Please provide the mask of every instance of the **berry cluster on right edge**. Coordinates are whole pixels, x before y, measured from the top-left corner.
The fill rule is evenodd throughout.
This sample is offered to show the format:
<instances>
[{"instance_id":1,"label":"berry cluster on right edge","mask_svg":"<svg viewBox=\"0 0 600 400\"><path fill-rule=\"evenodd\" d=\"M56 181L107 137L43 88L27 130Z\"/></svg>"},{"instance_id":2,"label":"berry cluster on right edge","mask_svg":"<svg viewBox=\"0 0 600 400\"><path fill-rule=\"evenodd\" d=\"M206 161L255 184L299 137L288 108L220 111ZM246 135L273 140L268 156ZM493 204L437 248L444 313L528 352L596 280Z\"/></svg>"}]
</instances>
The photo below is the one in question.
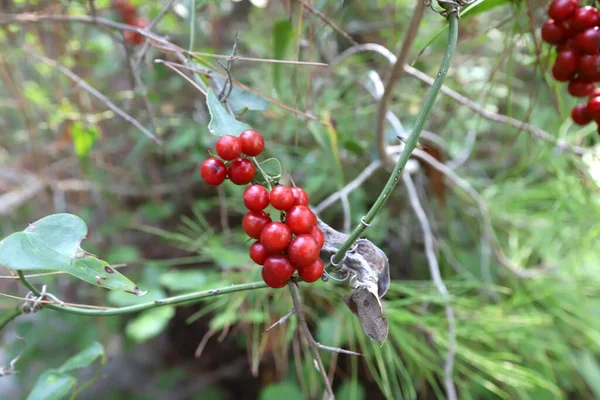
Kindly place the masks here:
<instances>
[{"instance_id":1,"label":"berry cluster on right edge","mask_svg":"<svg viewBox=\"0 0 600 400\"><path fill-rule=\"evenodd\" d=\"M552 75L558 82L568 82L568 91L572 96L580 98L588 98L587 103L575 105L570 115L577 125L586 125L595 120L599 125L598 130L600 134L600 88L596 88L596 83L600 81L600 12L594 7L581 5L578 0L553 0L548 9L549 18L541 29L542 40L557 46L557 53L555 63L552 69Z\"/></svg>"}]
</instances>

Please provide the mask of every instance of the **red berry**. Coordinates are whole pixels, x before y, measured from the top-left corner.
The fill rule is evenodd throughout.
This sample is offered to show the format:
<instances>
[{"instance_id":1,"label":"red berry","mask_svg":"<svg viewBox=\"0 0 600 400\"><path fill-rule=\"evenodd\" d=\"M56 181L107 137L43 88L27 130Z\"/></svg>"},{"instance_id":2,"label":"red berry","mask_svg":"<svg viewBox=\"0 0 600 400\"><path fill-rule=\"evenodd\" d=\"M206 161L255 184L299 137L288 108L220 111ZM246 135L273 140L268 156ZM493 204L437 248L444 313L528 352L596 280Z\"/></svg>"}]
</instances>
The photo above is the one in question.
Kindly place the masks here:
<instances>
[{"instance_id":1,"label":"red berry","mask_svg":"<svg viewBox=\"0 0 600 400\"><path fill-rule=\"evenodd\" d=\"M131 31L125 31L124 36L125 40L131 44L138 45L142 43L144 39L143 35L137 32ZM141 18L136 20L134 16L132 21L125 21L134 26L138 28L144 29L148 24L147 20Z\"/></svg>"},{"instance_id":2,"label":"red berry","mask_svg":"<svg viewBox=\"0 0 600 400\"><path fill-rule=\"evenodd\" d=\"M287 280L277 280L272 277L269 270L265 270L264 266L261 273L263 280L269 287L274 288L282 288L286 286L289 279Z\"/></svg>"},{"instance_id":3,"label":"red berry","mask_svg":"<svg viewBox=\"0 0 600 400\"><path fill-rule=\"evenodd\" d=\"M577 9L574 13L571 25L574 30L578 31L582 31L589 28L596 26L600 23L600 14L596 8L590 6L586 6Z\"/></svg>"},{"instance_id":4,"label":"red berry","mask_svg":"<svg viewBox=\"0 0 600 400\"><path fill-rule=\"evenodd\" d=\"M319 229L316 225L311 231L311 235L316 242L319 248L322 248L324 244L325 238L324 240L324 235L320 228Z\"/></svg>"},{"instance_id":5,"label":"red berry","mask_svg":"<svg viewBox=\"0 0 600 400\"><path fill-rule=\"evenodd\" d=\"M242 222L242 226L244 230L249 237L257 239L261 237L261 233L264 228L272 221L269 215L262 211L249 211L244 217Z\"/></svg>"},{"instance_id":6,"label":"red berry","mask_svg":"<svg viewBox=\"0 0 600 400\"><path fill-rule=\"evenodd\" d=\"M279 222L271 222L264 227L260 235L260 242L262 243L269 253L278 253L284 251L288 246L290 242L292 233L290 229L286 224Z\"/></svg>"},{"instance_id":7,"label":"red berry","mask_svg":"<svg viewBox=\"0 0 600 400\"><path fill-rule=\"evenodd\" d=\"M554 0L551 4L549 8L548 13L549 17L553 19L558 22L567 20L572 17L576 10L578 6L578 0Z\"/></svg>"},{"instance_id":8,"label":"red berry","mask_svg":"<svg viewBox=\"0 0 600 400\"><path fill-rule=\"evenodd\" d=\"M594 97L600 97L600 88L595 88L593 92L589 95L589 98Z\"/></svg>"},{"instance_id":9,"label":"red berry","mask_svg":"<svg viewBox=\"0 0 600 400\"><path fill-rule=\"evenodd\" d=\"M541 36L544 41L551 44L559 44L563 42L567 39L567 33L564 28L557 24L553 20L549 20L544 23L541 29Z\"/></svg>"},{"instance_id":10,"label":"red berry","mask_svg":"<svg viewBox=\"0 0 600 400\"><path fill-rule=\"evenodd\" d=\"M580 79L576 79L569 82L568 87L568 91L572 96L577 97L585 97L592 93L595 87L594 84Z\"/></svg>"},{"instance_id":11,"label":"red berry","mask_svg":"<svg viewBox=\"0 0 600 400\"><path fill-rule=\"evenodd\" d=\"M593 118L592 117L587 111L586 105L584 104L578 104L573 108L571 113L571 117L576 124L581 125L586 125L591 122Z\"/></svg>"},{"instance_id":12,"label":"red berry","mask_svg":"<svg viewBox=\"0 0 600 400\"><path fill-rule=\"evenodd\" d=\"M213 186L217 186L224 182L227 174L227 169L225 165L221 160L214 158L209 158L201 164L200 170L201 176L206 183Z\"/></svg>"},{"instance_id":13,"label":"red berry","mask_svg":"<svg viewBox=\"0 0 600 400\"><path fill-rule=\"evenodd\" d=\"M230 161L235 159L240 156L242 151L242 147L240 141L237 137L230 135L224 135L219 138L216 144L216 150L218 155L224 160Z\"/></svg>"},{"instance_id":14,"label":"red berry","mask_svg":"<svg viewBox=\"0 0 600 400\"><path fill-rule=\"evenodd\" d=\"M558 69L556 65L552 68L552 74L555 80L559 81L560 82L565 82L569 81L573 78L574 74L575 73L565 71L559 68Z\"/></svg>"},{"instance_id":15,"label":"red berry","mask_svg":"<svg viewBox=\"0 0 600 400\"><path fill-rule=\"evenodd\" d=\"M301 205L308 206L309 204L309 199L308 195L305 190L299 187L292 187L291 190L293 194L295 201L294 205Z\"/></svg>"},{"instance_id":16,"label":"red berry","mask_svg":"<svg viewBox=\"0 0 600 400\"><path fill-rule=\"evenodd\" d=\"M257 156L263 151L264 147L264 139L262 135L258 131L250 129L243 132L240 136L240 140L242 148L242 152L247 155L252 157Z\"/></svg>"},{"instance_id":17,"label":"red berry","mask_svg":"<svg viewBox=\"0 0 600 400\"><path fill-rule=\"evenodd\" d=\"M600 31L598 27L593 27L586 30L578 34L573 38L572 45L575 49L583 53L588 54L596 54L600 49Z\"/></svg>"},{"instance_id":18,"label":"red berry","mask_svg":"<svg viewBox=\"0 0 600 400\"><path fill-rule=\"evenodd\" d=\"M579 56L578 65L578 71L581 75L588 76L592 76L596 75L599 71L598 72L598 67L600 64L600 54L590 55L586 55Z\"/></svg>"},{"instance_id":19,"label":"red berry","mask_svg":"<svg viewBox=\"0 0 600 400\"><path fill-rule=\"evenodd\" d=\"M235 184L239 185L243 185L251 182L255 175L255 170L254 166L251 161L245 158L236 158L230 165L228 171L228 175L231 181Z\"/></svg>"},{"instance_id":20,"label":"red berry","mask_svg":"<svg viewBox=\"0 0 600 400\"><path fill-rule=\"evenodd\" d=\"M299 268L298 270L298 274L302 280L309 283L317 281L323 274L324 270L324 264L322 260L318 258L318 259L308 266Z\"/></svg>"},{"instance_id":21,"label":"red berry","mask_svg":"<svg viewBox=\"0 0 600 400\"><path fill-rule=\"evenodd\" d=\"M557 45L556 44L556 48L557 52L564 51L564 50L573 49L572 46L572 41L573 40L569 39Z\"/></svg>"},{"instance_id":22,"label":"red berry","mask_svg":"<svg viewBox=\"0 0 600 400\"><path fill-rule=\"evenodd\" d=\"M264 274L277 281L286 281L290 279L295 271L295 268L291 262L286 256L280 255L272 255L267 257L264 263L263 272Z\"/></svg>"},{"instance_id":23,"label":"red berry","mask_svg":"<svg viewBox=\"0 0 600 400\"><path fill-rule=\"evenodd\" d=\"M566 72L575 72L578 66L579 56L576 50L569 49L558 52L554 66Z\"/></svg>"},{"instance_id":24,"label":"red berry","mask_svg":"<svg viewBox=\"0 0 600 400\"><path fill-rule=\"evenodd\" d=\"M313 228L317 225L317 221L316 217L312 211L306 206L299 205L293 207L289 209L286 215L286 223L293 233L298 235L301 234L309 234Z\"/></svg>"},{"instance_id":25,"label":"red berry","mask_svg":"<svg viewBox=\"0 0 600 400\"><path fill-rule=\"evenodd\" d=\"M600 118L600 96L595 96L597 97L591 97L588 101L586 108L588 114L595 120L599 120Z\"/></svg>"},{"instance_id":26,"label":"red berry","mask_svg":"<svg viewBox=\"0 0 600 400\"><path fill-rule=\"evenodd\" d=\"M277 186L272 189L270 194L269 199L275 209L285 211L294 206L294 196L292 191L289 187L285 186Z\"/></svg>"},{"instance_id":27,"label":"red berry","mask_svg":"<svg viewBox=\"0 0 600 400\"><path fill-rule=\"evenodd\" d=\"M319 257L320 249L316 242L311 235L307 234L299 235L292 239L288 248L288 255L291 262L298 267L308 266L314 262Z\"/></svg>"},{"instance_id":28,"label":"red berry","mask_svg":"<svg viewBox=\"0 0 600 400\"><path fill-rule=\"evenodd\" d=\"M243 197L243 201L245 205L249 210L260 211L265 209L269 204L269 194L267 189L260 185L250 185L244 192Z\"/></svg>"},{"instance_id":29,"label":"red berry","mask_svg":"<svg viewBox=\"0 0 600 400\"><path fill-rule=\"evenodd\" d=\"M265 261L268 256L268 252L264 246L258 241L255 241L251 246L249 252L250 257L255 263L259 265L263 265Z\"/></svg>"}]
</instances>

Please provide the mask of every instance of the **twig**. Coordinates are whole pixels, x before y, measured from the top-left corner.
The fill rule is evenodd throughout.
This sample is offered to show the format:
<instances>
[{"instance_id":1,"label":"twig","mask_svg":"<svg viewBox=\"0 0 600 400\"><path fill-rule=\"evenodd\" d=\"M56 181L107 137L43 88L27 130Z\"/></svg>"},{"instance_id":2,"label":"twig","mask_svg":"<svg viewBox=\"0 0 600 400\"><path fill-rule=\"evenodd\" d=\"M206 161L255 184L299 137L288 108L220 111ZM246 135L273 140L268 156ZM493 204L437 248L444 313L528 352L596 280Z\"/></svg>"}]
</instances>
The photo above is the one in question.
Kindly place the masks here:
<instances>
[{"instance_id":1,"label":"twig","mask_svg":"<svg viewBox=\"0 0 600 400\"><path fill-rule=\"evenodd\" d=\"M355 190L363 184L375 171L381 167L381 160L376 160L370 164L353 180L346 185L340 190L332 194L312 209L314 213L319 214L338 200L344 196L348 196L351 192Z\"/></svg>"},{"instance_id":2,"label":"twig","mask_svg":"<svg viewBox=\"0 0 600 400\"><path fill-rule=\"evenodd\" d=\"M346 32L329 19L323 14L308 4L303 0L300 0L304 8L305 8L311 13L316 16L329 26L335 31L342 36L347 40L353 45L358 45L359 43L355 40Z\"/></svg>"},{"instance_id":3,"label":"twig","mask_svg":"<svg viewBox=\"0 0 600 400\"><path fill-rule=\"evenodd\" d=\"M453 12L448 18L449 22L447 47L434 83L430 89L422 109L418 115L412 132L409 138L405 141L405 146L387 182L375 202L366 215L361 218L361 222L355 228L331 259L331 264L339 264L345 256L347 252L365 230L369 226L391 195L399 180L400 174L406 165L413 151L416 147L422 130L439 92L450 66L452 57L456 48L458 33L458 16Z\"/></svg>"},{"instance_id":4,"label":"twig","mask_svg":"<svg viewBox=\"0 0 600 400\"><path fill-rule=\"evenodd\" d=\"M211 337L215 335L217 332L216 330L210 329L202 338L195 352L195 358L200 358L202 354L204 349Z\"/></svg>"},{"instance_id":5,"label":"twig","mask_svg":"<svg viewBox=\"0 0 600 400\"><path fill-rule=\"evenodd\" d=\"M385 132L386 120L390 99L391 99L394 87L399 78L403 75L404 69L403 67L407 60L418 31L419 26L424 14L425 2L421 0L416 2L416 4L411 21L405 36L402 47L400 49L397 57L385 86L384 92L379 103L376 126L377 147L379 158L385 167L392 167L394 163L393 159L386 153L387 139Z\"/></svg>"},{"instance_id":6,"label":"twig","mask_svg":"<svg viewBox=\"0 0 600 400\"><path fill-rule=\"evenodd\" d=\"M268 328L264 331L264 333L268 332L277 326L284 324L291 316L295 314L296 310L294 307L293 309L274 323Z\"/></svg>"},{"instance_id":7,"label":"twig","mask_svg":"<svg viewBox=\"0 0 600 400\"><path fill-rule=\"evenodd\" d=\"M39 304L56 304L58 303L54 300L33 299L1 293L0 292L0 296L3 297L21 301L30 303ZM75 303L71 303L61 302L61 304L76 307L84 308L88 309L105 310L111 310L115 308L107 307L90 305Z\"/></svg>"},{"instance_id":8,"label":"twig","mask_svg":"<svg viewBox=\"0 0 600 400\"><path fill-rule=\"evenodd\" d=\"M304 333L304 335L307 340L315 361L320 372L327 392L330 399L335 399L335 397L329 380L318 351L318 346L311 333L307 325L306 321L302 312L300 302L298 298L294 281L290 281L288 285L289 287L297 317L299 322L300 328Z\"/></svg>"},{"instance_id":9,"label":"twig","mask_svg":"<svg viewBox=\"0 0 600 400\"><path fill-rule=\"evenodd\" d=\"M174 71L185 79L191 84L205 96L207 95L206 91L202 88L195 82L181 71L174 66L176 64L171 62L158 59L154 62L163 64Z\"/></svg>"},{"instance_id":10,"label":"twig","mask_svg":"<svg viewBox=\"0 0 600 400\"><path fill-rule=\"evenodd\" d=\"M152 133L145 128L141 123L114 104L105 96L96 89L90 85L72 71L61 65L57 62L42 55L37 54L30 50L28 50L24 53L46 64L51 66L74 81L79 86L102 102L110 109L122 118L133 125L153 141L158 144L162 144L162 141Z\"/></svg>"},{"instance_id":11,"label":"twig","mask_svg":"<svg viewBox=\"0 0 600 400\"><path fill-rule=\"evenodd\" d=\"M67 274L66 272L62 271L58 271L54 272L42 273L37 274L25 275L25 278L29 279L30 278L44 277L48 276L57 275L62 275ZM20 278L16 275L12 276L0 275L0 279L16 280L20 280ZM128 265L126 264L114 264L116 265L111 265L111 268L116 269L120 268L125 267Z\"/></svg>"},{"instance_id":12,"label":"twig","mask_svg":"<svg viewBox=\"0 0 600 400\"><path fill-rule=\"evenodd\" d=\"M445 309L448 326L448 346L444 368L444 379L447 397L450 400L457 400L457 395L453 380L453 368L456 349L456 326L455 313L451 303L451 298L441 276L437 259L435 253L433 235L427 216L421 204L414 184L409 173L405 172L402 176L405 185L407 189L411 205L419 221L423 231L425 251L428 262L431 277L442 299L445 303Z\"/></svg>"}]
</instances>

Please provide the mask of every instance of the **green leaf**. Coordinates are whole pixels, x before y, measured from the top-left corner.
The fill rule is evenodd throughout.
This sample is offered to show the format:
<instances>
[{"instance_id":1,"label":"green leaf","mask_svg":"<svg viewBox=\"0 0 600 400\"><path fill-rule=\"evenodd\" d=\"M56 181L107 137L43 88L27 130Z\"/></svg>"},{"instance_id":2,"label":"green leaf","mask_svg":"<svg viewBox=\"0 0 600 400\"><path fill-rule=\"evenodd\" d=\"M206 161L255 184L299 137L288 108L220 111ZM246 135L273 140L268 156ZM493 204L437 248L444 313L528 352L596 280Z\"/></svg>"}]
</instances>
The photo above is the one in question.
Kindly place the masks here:
<instances>
[{"instance_id":1,"label":"green leaf","mask_svg":"<svg viewBox=\"0 0 600 400\"><path fill-rule=\"evenodd\" d=\"M174 307L158 307L143 312L133 320L126 325L126 332L127 336L138 342L144 341L152 338L161 333L167 325L170 320L175 314Z\"/></svg>"},{"instance_id":2,"label":"green leaf","mask_svg":"<svg viewBox=\"0 0 600 400\"><path fill-rule=\"evenodd\" d=\"M590 388L595 394L595 398L600 398L600 366L591 353L587 352L577 355L577 360L575 364L577 368Z\"/></svg>"},{"instance_id":3,"label":"green leaf","mask_svg":"<svg viewBox=\"0 0 600 400\"><path fill-rule=\"evenodd\" d=\"M14 270L46 270L63 271L91 284L113 290L120 290L138 295L145 294L132 282L113 268L106 262L97 258L81 249L80 244L87 233L87 226L81 218L71 214L55 214L43 218L29 225L24 231L15 233L0 241L0 264Z\"/></svg>"},{"instance_id":4,"label":"green leaf","mask_svg":"<svg viewBox=\"0 0 600 400\"><path fill-rule=\"evenodd\" d=\"M269 385L261 391L259 396L259 400L279 400L283 399L288 400L302 400L305 398L302 392L299 387L294 384L290 382L283 382Z\"/></svg>"},{"instance_id":5,"label":"green leaf","mask_svg":"<svg viewBox=\"0 0 600 400\"><path fill-rule=\"evenodd\" d=\"M101 135L97 127L92 125L84 125L78 122L74 122L71 126L70 130L74 148L75 153L78 157L83 158L87 157L89 153L97 139Z\"/></svg>"},{"instance_id":6,"label":"green leaf","mask_svg":"<svg viewBox=\"0 0 600 400\"><path fill-rule=\"evenodd\" d=\"M113 291L108 294L107 299L110 304L119 307L123 307L138 304L159 300L163 299L167 296L165 292L158 287L147 286L145 287L149 290L148 294L142 297L136 297L130 296L123 292Z\"/></svg>"},{"instance_id":7,"label":"green leaf","mask_svg":"<svg viewBox=\"0 0 600 400\"><path fill-rule=\"evenodd\" d=\"M289 20L287 19L276 22L273 28L274 48L274 59L280 60L285 58L286 50L292 38L292 26ZM281 92L281 77L282 65L278 63L273 63L273 74L274 84L278 92Z\"/></svg>"},{"instance_id":8,"label":"green leaf","mask_svg":"<svg viewBox=\"0 0 600 400\"><path fill-rule=\"evenodd\" d=\"M53 370L49 370L42 374L38 379L33 389L27 398L27 400L57 400L64 399L72 390L76 384L76 379L70 375Z\"/></svg>"},{"instance_id":9,"label":"green leaf","mask_svg":"<svg viewBox=\"0 0 600 400\"><path fill-rule=\"evenodd\" d=\"M232 109L236 113L240 113L249 110L263 111L267 109L269 104L265 99L255 94L241 88L234 86L227 100ZM215 73L211 75L211 77L215 83L216 89L220 92L224 87L226 80L223 76Z\"/></svg>"},{"instance_id":10,"label":"green leaf","mask_svg":"<svg viewBox=\"0 0 600 400\"><path fill-rule=\"evenodd\" d=\"M217 136L228 135L238 136L246 130L251 129L249 125L239 121L229 114L225 108L219 101L212 89L208 89L206 99L207 106L211 116L211 119L208 126L210 133Z\"/></svg>"},{"instance_id":11,"label":"green leaf","mask_svg":"<svg viewBox=\"0 0 600 400\"><path fill-rule=\"evenodd\" d=\"M356 380L347 380L342 383L339 387L336 392L336 398L340 399L349 400L362 400L366 398L365 390L360 383Z\"/></svg>"},{"instance_id":12,"label":"green leaf","mask_svg":"<svg viewBox=\"0 0 600 400\"><path fill-rule=\"evenodd\" d=\"M100 358L102 365L105 361L105 355L103 347L100 343L94 342L87 348L76 355L72 357L64 363L57 371L58 372L63 373L77 369L86 367L96 360L96 359Z\"/></svg>"}]
</instances>

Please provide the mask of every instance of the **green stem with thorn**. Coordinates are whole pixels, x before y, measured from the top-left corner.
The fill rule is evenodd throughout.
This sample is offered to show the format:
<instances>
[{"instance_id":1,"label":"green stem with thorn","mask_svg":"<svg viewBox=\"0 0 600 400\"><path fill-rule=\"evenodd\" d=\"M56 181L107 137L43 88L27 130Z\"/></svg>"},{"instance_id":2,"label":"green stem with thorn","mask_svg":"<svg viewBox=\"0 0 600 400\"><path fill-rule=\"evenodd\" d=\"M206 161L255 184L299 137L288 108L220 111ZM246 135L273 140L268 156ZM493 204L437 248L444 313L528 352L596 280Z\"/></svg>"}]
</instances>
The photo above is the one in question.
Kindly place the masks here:
<instances>
[{"instance_id":1,"label":"green stem with thorn","mask_svg":"<svg viewBox=\"0 0 600 400\"><path fill-rule=\"evenodd\" d=\"M429 91L428 95L415 123L414 129L406 141L405 146L385 186L378 197L376 201L357 227L352 232L333 257L332 264L338 265L343 259L346 253L371 223L384 205L391 195L399 180L400 175L407 163L413 151L416 147L425 123L444 81L451 63L452 57L456 49L458 34L458 15L455 11L448 16L449 25L448 38L448 44L437 75L434 82Z\"/></svg>"},{"instance_id":2,"label":"green stem with thorn","mask_svg":"<svg viewBox=\"0 0 600 400\"><path fill-rule=\"evenodd\" d=\"M55 310L75 314L93 316L109 316L137 312L153 308L170 305L175 305L183 303L192 303L210 297L237 292L265 288L268 286L263 282L253 282L251 283L235 285L203 291L190 293L171 297L163 299L134 305L109 309L87 309L78 307L64 306L57 304L48 304L43 306ZM22 271L17 271L22 283L33 293L37 296L41 295L37 289L26 280Z\"/></svg>"}]
</instances>

